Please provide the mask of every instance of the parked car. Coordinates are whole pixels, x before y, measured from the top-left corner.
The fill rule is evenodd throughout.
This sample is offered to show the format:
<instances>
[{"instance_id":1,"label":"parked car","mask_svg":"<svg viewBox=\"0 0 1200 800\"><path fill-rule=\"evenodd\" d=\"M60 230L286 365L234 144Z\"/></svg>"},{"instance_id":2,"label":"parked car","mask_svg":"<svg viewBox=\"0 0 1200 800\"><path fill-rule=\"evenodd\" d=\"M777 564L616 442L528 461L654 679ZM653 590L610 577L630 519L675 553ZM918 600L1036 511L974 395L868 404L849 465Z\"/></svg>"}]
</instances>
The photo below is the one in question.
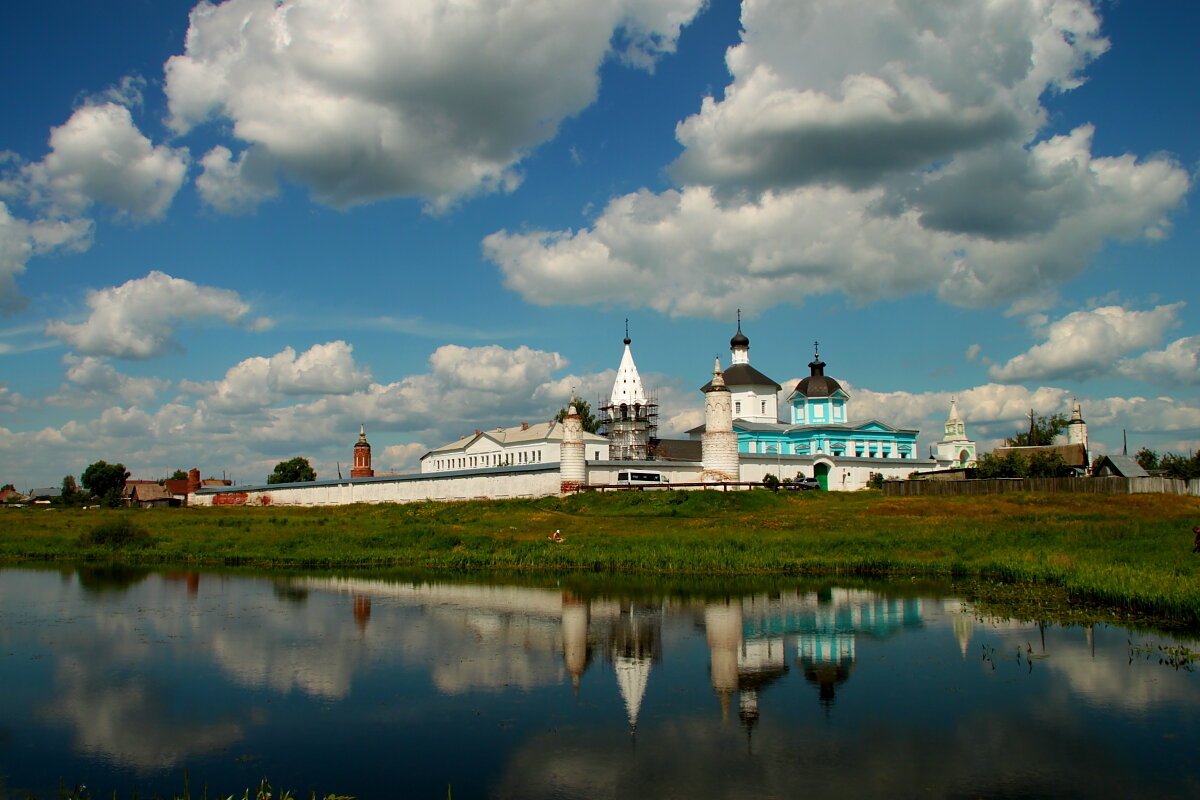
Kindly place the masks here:
<instances>
[{"instance_id":1,"label":"parked car","mask_svg":"<svg viewBox=\"0 0 1200 800\"><path fill-rule=\"evenodd\" d=\"M787 483L786 488L793 490L820 490L820 485L817 479L812 477L802 477Z\"/></svg>"}]
</instances>

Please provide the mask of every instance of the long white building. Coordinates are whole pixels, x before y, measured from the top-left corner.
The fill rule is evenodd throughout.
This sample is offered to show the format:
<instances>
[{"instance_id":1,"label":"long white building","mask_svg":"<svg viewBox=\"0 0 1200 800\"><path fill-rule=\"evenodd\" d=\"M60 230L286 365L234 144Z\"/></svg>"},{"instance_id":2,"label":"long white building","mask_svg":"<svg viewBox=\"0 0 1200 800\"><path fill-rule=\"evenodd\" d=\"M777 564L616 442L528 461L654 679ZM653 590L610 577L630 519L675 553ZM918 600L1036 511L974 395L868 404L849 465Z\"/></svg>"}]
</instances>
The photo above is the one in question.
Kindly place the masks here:
<instances>
[{"instance_id":1,"label":"long white building","mask_svg":"<svg viewBox=\"0 0 1200 800\"><path fill-rule=\"evenodd\" d=\"M420 458L420 469L422 474L457 472L485 468L549 464L558 462L564 431L563 422L551 421L533 424L524 423L514 427L477 430L473 434L433 449ZM602 436L584 432L585 458L594 461L609 460L609 440Z\"/></svg>"}]
</instances>

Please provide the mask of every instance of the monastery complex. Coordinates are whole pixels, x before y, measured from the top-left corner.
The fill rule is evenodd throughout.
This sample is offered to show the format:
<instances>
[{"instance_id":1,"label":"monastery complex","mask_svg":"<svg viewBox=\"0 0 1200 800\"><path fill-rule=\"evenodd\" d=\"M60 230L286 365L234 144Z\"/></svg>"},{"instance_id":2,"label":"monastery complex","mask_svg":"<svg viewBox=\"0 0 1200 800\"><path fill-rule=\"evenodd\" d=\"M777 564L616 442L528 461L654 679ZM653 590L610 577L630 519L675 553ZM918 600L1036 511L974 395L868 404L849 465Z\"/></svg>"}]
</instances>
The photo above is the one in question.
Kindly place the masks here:
<instances>
[{"instance_id":1,"label":"monastery complex","mask_svg":"<svg viewBox=\"0 0 1200 800\"><path fill-rule=\"evenodd\" d=\"M573 398L563 420L481 431L432 449L422 457L419 473L376 476L371 465L371 449L363 427L354 448L350 478L285 484L201 488L191 499L194 505L326 505L549 496L593 487L654 486L661 488L740 488L761 483L766 476L813 479L823 490L852 491L867 487L873 476L902 479L913 473L974 465L977 451L952 400L943 440L932 446L928 458L918 454L916 429L899 428L879 419L853 417L851 396L826 369L815 343L809 374L784 396L782 386L750 365L750 342L739 325L730 343L730 365L723 369L718 358L707 383L699 389L704 394L704 424L687 432L684 439L662 439L657 436L658 402L643 386L627 336L611 394L599 407L599 432L585 432Z\"/></svg>"}]
</instances>

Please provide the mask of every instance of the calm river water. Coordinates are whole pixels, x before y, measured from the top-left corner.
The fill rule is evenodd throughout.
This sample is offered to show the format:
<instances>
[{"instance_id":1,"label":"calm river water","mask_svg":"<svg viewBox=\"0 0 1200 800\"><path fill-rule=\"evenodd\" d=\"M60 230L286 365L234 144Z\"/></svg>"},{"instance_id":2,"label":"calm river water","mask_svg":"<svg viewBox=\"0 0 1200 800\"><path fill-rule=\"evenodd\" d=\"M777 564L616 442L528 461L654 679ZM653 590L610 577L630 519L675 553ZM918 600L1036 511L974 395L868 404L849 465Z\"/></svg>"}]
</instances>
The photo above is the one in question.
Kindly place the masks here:
<instances>
[{"instance_id":1,"label":"calm river water","mask_svg":"<svg viewBox=\"0 0 1200 800\"><path fill-rule=\"evenodd\" d=\"M568 589L544 579L540 585L354 577L261 578L210 573L3 569L0 577L0 798L57 797L59 783L84 784L96 796L181 792L186 768L194 785L237 794L263 777L306 798L310 791L382 798L470 798L1058 797L1200 797L1200 674L1159 663L1158 646L1177 644L1167 635L1121 629L1046 626L982 617L957 599L902 593L896 584L846 586L780 581L747 592L713 583L637 592L598 582Z\"/></svg>"}]
</instances>

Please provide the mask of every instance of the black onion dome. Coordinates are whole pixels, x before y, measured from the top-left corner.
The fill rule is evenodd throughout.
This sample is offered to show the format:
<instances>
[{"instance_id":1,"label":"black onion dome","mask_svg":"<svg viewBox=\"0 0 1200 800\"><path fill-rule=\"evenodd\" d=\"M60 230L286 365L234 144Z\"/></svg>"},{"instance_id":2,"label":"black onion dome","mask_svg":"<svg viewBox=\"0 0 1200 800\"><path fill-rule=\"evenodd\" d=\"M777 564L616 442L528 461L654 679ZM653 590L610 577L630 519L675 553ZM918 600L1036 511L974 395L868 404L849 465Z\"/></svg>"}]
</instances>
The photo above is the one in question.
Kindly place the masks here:
<instances>
[{"instance_id":1,"label":"black onion dome","mask_svg":"<svg viewBox=\"0 0 1200 800\"><path fill-rule=\"evenodd\" d=\"M743 347L748 348L750 344L749 338L745 336L742 331L739 324L736 334L731 338L730 343L731 348L736 348Z\"/></svg>"},{"instance_id":2,"label":"black onion dome","mask_svg":"<svg viewBox=\"0 0 1200 800\"><path fill-rule=\"evenodd\" d=\"M813 361L809 365L811 373L809 377L802 379L797 385L796 390L799 394L809 397L828 397L838 391L843 391L840 385L835 379L824 374L825 362L819 360L819 356L815 356Z\"/></svg>"}]
</instances>

